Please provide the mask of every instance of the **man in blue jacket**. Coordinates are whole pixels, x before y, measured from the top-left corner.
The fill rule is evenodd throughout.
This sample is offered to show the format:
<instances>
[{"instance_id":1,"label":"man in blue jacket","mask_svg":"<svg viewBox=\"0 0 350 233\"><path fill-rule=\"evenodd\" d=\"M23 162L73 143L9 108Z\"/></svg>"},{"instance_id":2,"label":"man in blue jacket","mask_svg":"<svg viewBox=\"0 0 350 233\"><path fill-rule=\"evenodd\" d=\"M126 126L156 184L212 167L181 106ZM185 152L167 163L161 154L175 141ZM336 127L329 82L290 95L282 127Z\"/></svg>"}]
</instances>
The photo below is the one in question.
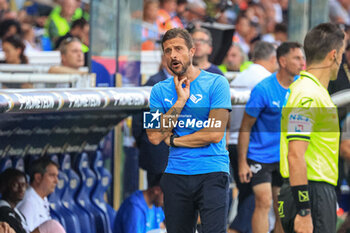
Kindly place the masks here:
<instances>
[{"instance_id":1,"label":"man in blue jacket","mask_svg":"<svg viewBox=\"0 0 350 233\"><path fill-rule=\"evenodd\" d=\"M142 191L139 190L135 192L123 202L121 206L118 211L113 232L118 233L145 233L151 230L158 229L165 226L163 224L164 217L164 213L161 207L163 206L163 193L160 188L159 183L161 176L159 176L149 183L149 189Z\"/></svg>"}]
</instances>

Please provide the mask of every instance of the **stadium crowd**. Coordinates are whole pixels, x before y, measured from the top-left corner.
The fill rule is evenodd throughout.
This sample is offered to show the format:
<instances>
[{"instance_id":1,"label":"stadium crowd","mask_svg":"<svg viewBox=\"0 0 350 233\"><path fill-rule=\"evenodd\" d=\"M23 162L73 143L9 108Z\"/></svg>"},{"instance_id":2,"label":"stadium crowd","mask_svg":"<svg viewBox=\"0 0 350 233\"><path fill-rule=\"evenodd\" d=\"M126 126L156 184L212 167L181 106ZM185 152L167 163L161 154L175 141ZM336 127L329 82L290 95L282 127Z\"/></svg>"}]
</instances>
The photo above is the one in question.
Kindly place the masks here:
<instances>
[{"instance_id":1,"label":"stadium crowd","mask_svg":"<svg viewBox=\"0 0 350 233\"><path fill-rule=\"evenodd\" d=\"M238 72L230 87L245 90L253 90L269 83L257 84L277 72L291 78L298 74L305 65L304 57L298 55L298 64L284 59L291 53L302 48L300 44L286 45L288 38L288 0L143 0L143 19L141 33L141 51L158 51L163 49L162 37L171 28L183 28L189 31L196 49L193 59L193 65L205 71L225 76L230 72ZM87 65L87 54L89 50L89 2L77 0L61 0L57 2L28 0L0 0L0 50L5 53L5 64L28 64L28 55L40 51L60 50L61 56L61 65L50 67L49 73L70 73L85 74L80 68ZM268 222L268 231L278 233L283 232L280 226L275 196L275 179L268 180L274 187L267 194L255 189L262 180L250 184L253 168L260 167L249 160L244 160L249 147L255 146L255 150L264 150L265 148L256 149L257 138L252 145L243 144L240 128L249 126L249 131L260 134L258 126L253 127L260 113L251 112L256 106L251 104L253 100L259 102L263 91L255 92L256 96L248 102L250 109L243 106L234 106L230 116L226 138L231 166L231 182L235 184L230 193L230 214L234 213L227 223L227 231L231 233L243 233L258 232L259 227L264 229ZM12 169L5 170L0 176L0 232L64 232L63 227L50 216L47 196L53 192L57 184L58 174L58 165L53 161L44 161L35 162L30 174L30 186L26 185L29 181L23 172ZM112 232L145 233L159 228L159 232L164 232L165 225L163 209L163 193L160 187L159 180L166 167L169 153L169 145L163 142L156 146L150 143L145 131L142 127L142 115L134 116L132 130L139 153L139 166L147 172L148 189L142 191L136 190L131 196L127 197L111 223ZM200 25L205 22L233 25L235 29L232 38L232 43L221 64L214 65L209 58L213 50L213 36L209 30ZM330 83L327 91L331 94L350 87L350 48L349 35L346 34L346 44L337 80ZM331 22L341 25L346 33L350 33L350 0L329 0L329 18ZM342 184L350 181L347 163L350 157L349 136L344 133L341 138L340 153L342 171L340 171L337 188L340 197ZM173 76L163 55L159 72L149 77L145 85L150 87ZM339 222L346 221L339 229L339 233L346 232L350 227L350 219L340 211L343 206L338 206ZM260 219L257 209L264 212L263 218L269 219L264 223L251 224L252 219ZM349 116L343 114L339 117L344 120L343 131L349 133ZM2 86L9 88L32 88L30 83L19 85ZM201 233L201 221L200 216L197 221L197 231ZM276 161L265 161L273 165ZM289 83L283 87L288 89ZM282 107L278 101L277 107ZM233 204L238 201L238 207Z\"/></svg>"}]
</instances>

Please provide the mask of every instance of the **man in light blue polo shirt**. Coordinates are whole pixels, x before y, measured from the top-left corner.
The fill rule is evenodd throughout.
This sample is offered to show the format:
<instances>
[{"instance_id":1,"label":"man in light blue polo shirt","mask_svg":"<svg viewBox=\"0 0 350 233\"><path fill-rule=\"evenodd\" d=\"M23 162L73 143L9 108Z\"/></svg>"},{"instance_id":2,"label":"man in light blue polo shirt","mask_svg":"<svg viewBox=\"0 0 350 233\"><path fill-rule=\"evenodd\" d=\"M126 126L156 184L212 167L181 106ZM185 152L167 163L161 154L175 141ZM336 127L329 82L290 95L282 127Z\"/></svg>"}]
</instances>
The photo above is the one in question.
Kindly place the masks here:
<instances>
[{"instance_id":1,"label":"man in light blue polo shirt","mask_svg":"<svg viewBox=\"0 0 350 233\"><path fill-rule=\"evenodd\" d=\"M279 170L279 161L280 155L279 151L280 139L280 122L282 106L289 86L302 69L305 63L300 44L293 42L286 42L277 48L277 59L280 68L277 72L266 78L255 86L251 93L250 99L246 105L245 112L241 126L238 143L238 155L239 173L240 181L243 183L251 182L255 198L255 207L252 219L252 229L254 233L267 233L269 228L268 219L268 214L271 207L272 198L273 200L276 220L274 232L278 233L283 232L282 226L278 216L277 199L277 195L282 184L282 179Z\"/></svg>"},{"instance_id":2,"label":"man in light blue polo shirt","mask_svg":"<svg viewBox=\"0 0 350 233\"><path fill-rule=\"evenodd\" d=\"M193 66L192 61L195 50L190 34L184 29L175 28L167 31L163 38L162 43L163 52L169 68L176 76L158 83L152 89L150 100L150 106L152 114L152 120L159 119L159 129L146 129L150 142L157 145L163 140L171 147L167 167L161 181L161 187L164 193L164 209L167 229L167 233L194 233L199 212L204 233L222 233L226 232L228 204L228 184L229 162L228 153L225 147L225 130L231 108L231 101L228 81L223 76L206 72Z\"/></svg>"}]
</instances>

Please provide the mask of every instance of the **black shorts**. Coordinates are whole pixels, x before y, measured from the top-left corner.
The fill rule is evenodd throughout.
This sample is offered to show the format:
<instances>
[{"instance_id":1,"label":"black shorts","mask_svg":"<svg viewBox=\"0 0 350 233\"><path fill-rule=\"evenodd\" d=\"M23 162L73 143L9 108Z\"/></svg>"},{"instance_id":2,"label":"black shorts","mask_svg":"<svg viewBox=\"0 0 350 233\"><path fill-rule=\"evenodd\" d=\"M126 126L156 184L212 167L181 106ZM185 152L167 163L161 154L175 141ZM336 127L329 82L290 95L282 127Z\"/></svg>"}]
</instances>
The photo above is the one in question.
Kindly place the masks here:
<instances>
[{"instance_id":1,"label":"black shorts","mask_svg":"<svg viewBox=\"0 0 350 233\"><path fill-rule=\"evenodd\" d=\"M271 186L281 187L283 182L283 180L280 174L279 163L280 162L272 163L262 163L249 159L248 158L248 163L250 167L253 174L253 176L251 180L251 185L254 186L263 183L270 183L273 185Z\"/></svg>"},{"instance_id":2,"label":"black shorts","mask_svg":"<svg viewBox=\"0 0 350 233\"><path fill-rule=\"evenodd\" d=\"M164 209L166 225L168 233L191 233L195 232L198 217L198 213L200 214L202 230L203 233L226 233L227 217L229 201L229 174L222 172L214 172L210 173L197 175L181 175L164 173L161 179L161 188L164 193Z\"/></svg>"},{"instance_id":3,"label":"black shorts","mask_svg":"<svg viewBox=\"0 0 350 233\"><path fill-rule=\"evenodd\" d=\"M309 193L311 204L311 212L314 229L313 233L336 233L336 222L337 218L336 211L336 207L337 199L335 191L335 187L327 183L323 182L317 182L309 181ZM286 178L281 188L279 196L278 195L279 214L285 233L294 233L294 221L297 211L289 182Z\"/></svg>"}]
</instances>

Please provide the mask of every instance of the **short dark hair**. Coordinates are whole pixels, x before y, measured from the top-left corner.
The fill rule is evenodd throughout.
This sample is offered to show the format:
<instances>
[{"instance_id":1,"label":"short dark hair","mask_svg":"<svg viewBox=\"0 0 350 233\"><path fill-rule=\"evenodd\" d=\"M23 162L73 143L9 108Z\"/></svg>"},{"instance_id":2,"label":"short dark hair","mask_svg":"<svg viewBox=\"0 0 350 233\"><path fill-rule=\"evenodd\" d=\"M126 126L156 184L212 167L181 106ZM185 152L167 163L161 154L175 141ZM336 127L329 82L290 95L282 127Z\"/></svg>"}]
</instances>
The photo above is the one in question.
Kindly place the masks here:
<instances>
[{"instance_id":1,"label":"short dark hair","mask_svg":"<svg viewBox=\"0 0 350 233\"><path fill-rule=\"evenodd\" d=\"M289 53L291 49L302 48L302 45L300 43L296 42L285 42L281 44L277 49L277 60L279 64L279 58Z\"/></svg>"},{"instance_id":2,"label":"short dark hair","mask_svg":"<svg viewBox=\"0 0 350 233\"><path fill-rule=\"evenodd\" d=\"M160 186L160 181L162 177L162 174L156 174L158 175L153 175L147 176L148 188L151 188L156 186Z\"/></svg>"},{"instance_id":3,"label":"short dark hair","mask_svg":"<svg viewBox=\"0 0 350 233\"><path fill-rule=\"evenodd\" d=\"M270 59L271 56L276 54L276 50L275 46L271 43L263 41L258 41L255 45L252 54L252 59L253 61L262 60L266 60Z\"/></svg>"},{"instance_id":4,"label":"short dark hair","mask_svg":"<svg viewBox=\"0 0 350 233\"><path fill-rule=\"evenodd\" d=\"M277 23L275 26L274 30L275 34L276 32L287 33L287 25L284 23Z\"/></svg>"},{"instance_id":5,"label":"short dark hair","mask_svg":"<svg viewBox=\"0 0 350 233\"><path fill-rule=\"evenodd\" d=\"M18 34L20 36L22 35L22 31L21 26L19 22L19 21L13 19L9 19L2 21L0 24L0 38L3 38L6 34L12 25L13 26L15 27L17 32L15 33Z\"/></svg>"},{"instance_id":6,"label":"short dark hair","mask_svg":"<svg viewBox=\"0 0 350 233\"><path fill-rule=\"evenodd\" d=\"M22 177L26 178L26 177L25 173L17 169L13 168L8 168L0 174L0 192L4 198L7 198L9 194L9 188L13 183L17 177Z\"/></svg>"},{"instance_id":7,"label":"short dark hair","mask_svg":"<svg viewBox=\"0 0 350 233\"><path fill-rule=\"evenodd\" d=\"M331 50L335 49L338 51L343 46L343 42L345 37L344 33L339 26L333 23L322 23L315 27L310 31L306 34L304 41L304 49L306 58L306 62L308 65L314 63L318 63L322 61Z\"/></svg>"},{"instance_id":8,"label":"short dark hair","mask_svg":"<svg viewBox=\"0 0 350 233\"><path fill-rule=\"evenodd\" d=\"M20 58L21 64L28 64L28 58L24 53L26 46L22 39L19 35L15 34L15 35L10 36L3 39L2 42L3 43L7 42L17 49L21 49Z\"/></svg>"},{"instance_id":9,"label":"short dark hair","mask_svg":"<svg viewBox=\"0 0 350 233\"><path fill-rule=\"evenodd\" d=\"M177 0L177 5L186 4L187 4L188 1L186 0Z\"/></svg>"},{"instance_id":10,"label":"short dark hair","mask_svg":"<svg viewBox=\"0 0 350 233\"><path fill-rule=\"evenodd\" d=\"M85 20L87 19L81 18L79 19L78 19L72 22L71 29L76 28L74 27L82 28L80 29L85 28L83 27L89 23Z\"/></svg>"},{"instance_id":11,"label":"short dark hair","mask_svg":"<svg viewBox=\"0 0 350 233\"><path fill-rule=\"evenodd\" d=\"M32 162L29 169L30 180L31 184L34 180L34 178L35 174L40 173L38 174L44 175L46 172L46 170L49 165L53 165L59 168L59 166L56 162L52 161L49 157L45 156L44 156Z\"/></svg>"},{"instance_id":12,"label":"short dark hair","mask_svg":"<svg viewBox=\"0 0 350 233\"><path fill-rule=\"evenodd\" d=\"M189 49L193 48L193 42L192 38L190 34L186 29L178 28L175 28L168 30L164 35L162 39L162 44L161 42L162 48L164 51L164 47L163 46L165 41L176 38L180 38L184 39L187 47Z\"/></svg>"}]
</instances>

